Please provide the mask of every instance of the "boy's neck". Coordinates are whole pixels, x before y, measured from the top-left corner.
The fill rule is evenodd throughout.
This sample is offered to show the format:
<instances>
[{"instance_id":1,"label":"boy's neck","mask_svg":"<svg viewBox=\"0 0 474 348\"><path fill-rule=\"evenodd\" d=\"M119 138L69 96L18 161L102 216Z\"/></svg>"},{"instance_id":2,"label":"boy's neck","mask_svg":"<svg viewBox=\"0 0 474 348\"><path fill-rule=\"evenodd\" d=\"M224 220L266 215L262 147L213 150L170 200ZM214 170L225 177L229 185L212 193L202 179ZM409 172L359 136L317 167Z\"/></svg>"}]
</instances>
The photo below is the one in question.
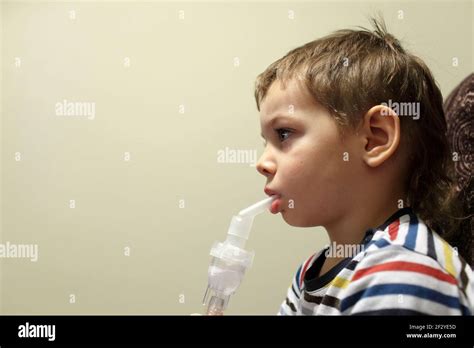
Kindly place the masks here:
<instances>
[{"instance_id":1,"label":"boy's neck","mask_svg":"<svg viewBox=\"0 0 474 348\"><path fill-rule=\"evenodd\" d=\"M391 198L381 202L373 201L369 203L356 205L351 208L350 212L346 213L342 218L338 219L331 225L325 226L330 240L330 244L343 245L351 244L352 245L361 243L367 230L371 228L375 228L381 225L393 214L399 209L398 204L398 198ZM395 195L395 197L404 197L399 195Z\"/></svg>"}]
</instances>

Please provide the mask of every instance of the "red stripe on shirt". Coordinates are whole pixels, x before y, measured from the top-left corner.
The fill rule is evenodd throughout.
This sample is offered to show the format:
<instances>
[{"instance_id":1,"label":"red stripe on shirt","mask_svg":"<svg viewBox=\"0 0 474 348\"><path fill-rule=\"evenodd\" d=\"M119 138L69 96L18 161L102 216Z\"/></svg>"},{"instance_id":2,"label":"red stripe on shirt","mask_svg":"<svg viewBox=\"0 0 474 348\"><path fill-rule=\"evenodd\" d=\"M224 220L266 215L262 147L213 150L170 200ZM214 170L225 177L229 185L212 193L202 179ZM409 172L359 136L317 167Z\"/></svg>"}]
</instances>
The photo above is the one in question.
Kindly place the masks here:
<instances>
[{"instance_id":1,"label":"red stripe on shirt","mask_svg":"<svg viewBox=\"0 0 474 348\"><path fill-rule=\"evenodd\" d=\"M392 241L396 239L397 237L398 232L400 223L400 221L398 218L397 220L390 224L389 227L389 231L388 231L390 238Z\"/></svg>"},{"instance_id":2,"label":"red stripe on shirt","mask_svg":"<svg viewBox=\"0 0 474 348\"><path fill-rule=\"evenodd\" d=\"M310 263L314 258L317 255L314 255L308 259L305 263L303 267L302 271L300 275L300 285L299 283L300 288L302 287L304 279L304 276Z\"/></svg>"},{"instance_id":3,"label":"red stripe on shirt","mask_svg":"<svg viewBox=\"0 0 474 348\"><path fill-rule=\"evenodd\" d=\"M453 284L457 284L456 279L452 276L438 269L417 263L408 262L400 261L393 261L359 270L354 275L350 281L354 281L370 274L386 271L409 271L423 274L428 275L440 280Z\"/></svg>"}]
</instances>

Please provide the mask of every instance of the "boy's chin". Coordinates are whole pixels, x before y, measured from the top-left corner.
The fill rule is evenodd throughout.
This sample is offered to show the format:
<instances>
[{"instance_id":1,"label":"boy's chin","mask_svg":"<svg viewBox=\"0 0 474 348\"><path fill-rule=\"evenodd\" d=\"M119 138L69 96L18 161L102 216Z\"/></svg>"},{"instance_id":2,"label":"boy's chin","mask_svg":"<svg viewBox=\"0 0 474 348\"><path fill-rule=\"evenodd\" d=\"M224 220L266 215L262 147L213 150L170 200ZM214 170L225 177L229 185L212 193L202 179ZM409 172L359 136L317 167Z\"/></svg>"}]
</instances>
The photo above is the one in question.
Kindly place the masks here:
<instances>
[{"instance_id":1,"label":"boy's chin","mask_svg":"<svg viewBox=\"0 0 474 348\"><path fill-rule=\"evenodd\" d=\"M314 221L311 221L311 218L306 216L302 216L295 211L295 210L286 209L280 212L285 222L289 225L293 227L312 227L319 226L319 224L315 224Z\"/></svg>"}]
</instances>

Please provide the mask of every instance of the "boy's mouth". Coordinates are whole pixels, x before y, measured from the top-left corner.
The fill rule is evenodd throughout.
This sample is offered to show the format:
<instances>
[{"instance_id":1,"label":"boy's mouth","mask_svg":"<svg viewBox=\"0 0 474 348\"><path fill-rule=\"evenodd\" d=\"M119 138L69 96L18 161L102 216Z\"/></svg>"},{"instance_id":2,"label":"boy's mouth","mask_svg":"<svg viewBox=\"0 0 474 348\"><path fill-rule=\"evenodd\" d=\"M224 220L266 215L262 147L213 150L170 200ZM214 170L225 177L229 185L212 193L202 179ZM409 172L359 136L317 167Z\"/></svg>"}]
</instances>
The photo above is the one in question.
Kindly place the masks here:
<instances>
[{"instance_id":1,"label":"boy's mouth","mask_svg":"<svg viewBox=\"0 0 474 348\"><path fill-rule=\"evenodd\" d=\"M276 214L279 212L280 212L282 205L282 201L281 196L278 192L274 191L267 187L265 187L264 191L268 196L276 195L279 197L273 201L269 209L272 214Z\"/></svg>"},{"instance_id":2,"label":"boy's mouth","mask_svg":"<svg viewBox=\"0 0 474 348\"><path fill-rule=\"evenodd\" d=\"M276 198L272 203L270 208L270 212L273 214L276 214L280 212L282 204L282 202L281 198Z\"/></svg>"}]
</instances>

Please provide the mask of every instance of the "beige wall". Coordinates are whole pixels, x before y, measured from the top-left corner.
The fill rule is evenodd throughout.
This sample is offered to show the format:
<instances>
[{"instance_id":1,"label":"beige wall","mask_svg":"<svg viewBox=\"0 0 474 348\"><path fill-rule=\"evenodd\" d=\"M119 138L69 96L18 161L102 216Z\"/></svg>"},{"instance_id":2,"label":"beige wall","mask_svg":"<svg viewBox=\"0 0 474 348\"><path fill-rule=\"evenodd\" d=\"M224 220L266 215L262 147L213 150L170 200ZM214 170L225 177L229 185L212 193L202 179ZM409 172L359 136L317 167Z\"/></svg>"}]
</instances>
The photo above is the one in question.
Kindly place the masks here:
<instances>
[{"instance_id":1,"label":"beige wall","mask_svg":"<svg viewBox=\"0 0 474 348\"><path fill-rule=\"evenodd\" d=\"M206 286L210 247L215 240L224 240L231 215L263 197L264 179L248 164L218 163L217 152L223 149L256 150L258 157L262 152L259 123L252 90L255 76L288 50L337 29L358 25L369 26L366 16L381 10L391 31L429 64L445 95L472 70L472 6L470 1L410 2L182 2L9 2L1 3L1 111L2 243L38 244L39 260L1 258L1 313L162 314L186 314L203 310L200 304ZM299 262L328 242L323 228L296 229L285 224L281 217L267 214L257 217L247 246L256 252L254 264L231 303L227 314L276 314ZM57 116L56 103L64 101L95 103L95 116ZM452 57L458 57L459 66L452 66ZM294 19L289 19L288 10L294 11ZM124 161L125 152L130 152L130 160ZM70 200L75 200L75 208L70 208Z\"/></svg>"}]
</instances>

